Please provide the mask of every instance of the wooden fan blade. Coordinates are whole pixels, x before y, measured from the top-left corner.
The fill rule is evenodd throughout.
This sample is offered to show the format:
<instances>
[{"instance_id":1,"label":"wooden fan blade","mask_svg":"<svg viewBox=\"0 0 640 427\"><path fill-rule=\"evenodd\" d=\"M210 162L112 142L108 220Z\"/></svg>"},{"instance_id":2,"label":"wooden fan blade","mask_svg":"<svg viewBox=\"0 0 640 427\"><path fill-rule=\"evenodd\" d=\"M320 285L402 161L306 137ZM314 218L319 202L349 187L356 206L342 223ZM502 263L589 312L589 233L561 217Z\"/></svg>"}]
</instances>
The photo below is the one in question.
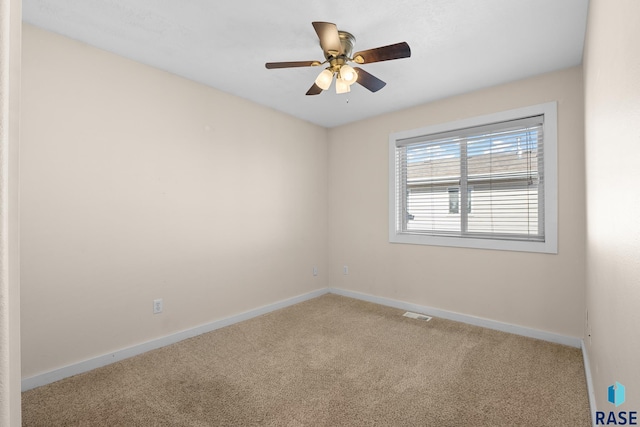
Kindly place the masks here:
<instances>
[{"instance_id":1,"label":"wooden fan blade","mask_svg":"<svg viewBox=\"0 0 640 427\"><path fill-rule=\"evenodd\" d=\"M322 64L318 61L294 61L292 62L276 62L266 63L265 66L268 69L289 68L294 67L298 67L317 66Z\"/></svg>"},{"instance_id":2,"label":"wooden fan blade","mask_svg":"<svg viewBox=\"0 0 640 427\"><path fill-rule=\"evenodd\" d=\"M411 55L411 51L409 45L405 42L395 44L381 47L358 52L354 54L353 58L354 62L361 64L377 62L410 57Z\"/></svg>"},{"instance_id":3,"label":"wooden fan blade","mask_svg":"<svg viewBox=\"0 0 640 427\"><path fill-rule=\"evenodd\" d=\"M362 69L358 67L354 67L354 69L357 73L358 77L356 82L372 92L376 92L381 89L387 84L383 81Z\"/></svg>"},{"instance_id":4,"label":"wooden fan blade","mask_svg":"<svg viewBox=\"0 0 640 427\"><path fill-rule=\"evenodd\" d=\"M335 24L326 22L311 22L319 38L321 46L324 52L333 52L339 54L343 53L339 35L338 30Z\"/></svg>"},{"instance_id":5,"label":"wooden fan blade","mask_svg":"<svg viewBox=\"0 0 640 427\"><path fill-rule=\"evenodd\" d=\"M318 86L318 85L314 83L312 87L307 91L306 95L317 95L319 94L324 90Z\"/></svg>"}]
</instances>

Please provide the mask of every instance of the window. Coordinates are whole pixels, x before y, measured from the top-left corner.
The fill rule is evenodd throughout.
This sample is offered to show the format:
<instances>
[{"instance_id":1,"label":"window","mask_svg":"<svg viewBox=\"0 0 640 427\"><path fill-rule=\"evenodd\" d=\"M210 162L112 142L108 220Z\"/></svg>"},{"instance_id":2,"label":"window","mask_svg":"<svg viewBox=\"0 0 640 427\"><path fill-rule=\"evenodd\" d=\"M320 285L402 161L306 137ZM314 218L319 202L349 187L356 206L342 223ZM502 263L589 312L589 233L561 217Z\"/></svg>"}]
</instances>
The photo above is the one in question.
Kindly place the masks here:
<instances>
[{"instance_id":1,"label":"window","mask_svg":"<svg viewBox=\"0 0 640 427\"><path fill-rule=\"evenodd\" d=\"M549 103L390 135L389 145L390 165L390 242L557 253L557 226L556 103Z\"/></svg>"},{"instance_id":2,"label":"window","mask_svg":"<svg viewBox=\"0 0 640 427\"><path fill-rule=\"evenodd\" d=\"M460 194L459 187L451 187L448 189L449 193L449 213L458 214L459 212L459 207L460 199L459 192ZM468 197L467 198L467 213L471 213L471 199L472 199L471 195L472 187L468 185L467 190Z\"/></svg>"},{"instance_id":3,"label":"window","mask_svg":"<svg viewBox=\"0 0 640 427\"><path fill-rule=\"evenodd\" d=\"M449 213L452 214L459 214L459 188L455 187L457 188L450 188L448 189L449 195Z\"/></svg>"}]
</instances>

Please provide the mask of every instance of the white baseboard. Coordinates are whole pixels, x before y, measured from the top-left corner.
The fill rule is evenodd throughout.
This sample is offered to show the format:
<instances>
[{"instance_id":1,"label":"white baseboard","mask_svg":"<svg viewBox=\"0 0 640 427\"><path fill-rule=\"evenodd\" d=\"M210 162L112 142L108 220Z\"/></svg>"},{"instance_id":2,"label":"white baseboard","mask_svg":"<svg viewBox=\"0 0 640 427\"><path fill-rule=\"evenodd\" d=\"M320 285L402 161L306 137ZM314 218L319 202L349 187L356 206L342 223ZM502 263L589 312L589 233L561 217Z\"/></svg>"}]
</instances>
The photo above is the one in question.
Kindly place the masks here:
<instances>
[{"instance_id":1,"label":"white baseboard","mask_svg":"<svg viewBox=\"0 0 640 427\"><path fill-rule=\"evenodd\" d=\"M587 349L583 340L581 343L581 347L585 372L589 402L592 425L595 426L595 415L597 411L595 395L595 392L589 359Z\"/></svg>"},{"instance_id":2,"label":"white baseboard","mask_svg":"<svg viewBox=\"0 0 640 427\"><path fill-rule=\"evenodd\" d=\"M22 379L22 392L101 367L156 349L199 335L246 320L320 296L329 292L328 288L324 288L264 306L193 328L149 341L144 343L110 353L27 378Z\"/></svg>"},{"instance_id":3,"label":"white baseboard","mask_svg":"<svg viewBox=\"0 0 640 427\"><path fill-rule=\"evenodd\" d=\"M328 292L336 294L362 300L401 309L420 313L473 325L533 338L578 348L580 348L582 340L579 338L567 336L497 321L425 306L409 303L402 301L336 288L330 288Z\"/></svg>"},{"instance_id":4,"label":"white baseboard","mask_svg":"<svg viewBox=\"0 0 640 427\"><path fill-rule=\"evenodd\" d=\"M579 348L583 345L581 339L552 333L496 321L391 299L337 288L324 288L248 311L187 330L176 333L123 349L30 377L22 379L22 392L101 367L208 332L246 320L326 294L331 293L410 311L431 315L437 317L547 341ZM591 379L586 352L583 347L588 383L590 387L590 403L595 409Z\"/></svg>"}]
</instances>

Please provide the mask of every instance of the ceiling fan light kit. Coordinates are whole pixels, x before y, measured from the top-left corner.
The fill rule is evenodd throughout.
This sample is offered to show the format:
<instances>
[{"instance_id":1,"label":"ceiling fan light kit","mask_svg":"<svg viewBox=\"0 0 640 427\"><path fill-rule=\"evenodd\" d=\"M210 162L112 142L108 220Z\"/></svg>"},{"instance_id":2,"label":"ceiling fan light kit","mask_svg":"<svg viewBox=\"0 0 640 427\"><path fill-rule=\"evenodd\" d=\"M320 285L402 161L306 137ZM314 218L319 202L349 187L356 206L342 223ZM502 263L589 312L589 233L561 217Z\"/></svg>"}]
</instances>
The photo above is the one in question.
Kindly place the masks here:
<instances>
[{"instance_id":1,"label":"ceiling fan light kit","mask_svg":"<svg viewBox=\"0 0 640 427\"><path fill-rule=\"evenodd\" d=\"M350 86L346 81L341 78L337 78L336 81L336 93L339 94L350 92Z\"/></svg>"},{"instance_id":2,"label":"ceiling fan light kit","mask_svg":"<svg viewBox=\"0 0 640 427\"><path fill-rule=\"evenodd\" d=\"M285 68L328 65L317 77L312 87L307 91L306 95L316 95L329 88L334 76L336 77L336 94L350 92L350 85L358 83L372 92L376 92L384 87L386 83L358 67L351 67L347 62L353 62L357 64L363 64L410 57L411 53L409 45L405 42L357 52L352 56L352 52L356 37L345 31L339 31L334 23L314 22L312 24L318 36L325 58L325 62L312 61L274 62L265 64L267 69Z\"/></svg>"},{"instance_id":3,"label":"ceiling fan light kit","mask_svg":"<svg viewBox=\"0 0 640 427\"><path fill-rule=\"evenodd\" d=\"M326 90L330 87L333 77L333 73L331 70L327 68L320 73L316 79L315 82L318 86L324 90Z\"/></svg>"},{"instance_id":4,"label":"ceiling fan light kit","mask_svg":"<svg viewBox=\"0 0 640 427\"><path fill-rule=\"evenodd\" d=\"M339 71L340 78L344 80L349 86L353 84L357 81L357 76L358 78L357 72L350 66L346 64L342 66L341 67Z\"/></svg>"}]
</instances>

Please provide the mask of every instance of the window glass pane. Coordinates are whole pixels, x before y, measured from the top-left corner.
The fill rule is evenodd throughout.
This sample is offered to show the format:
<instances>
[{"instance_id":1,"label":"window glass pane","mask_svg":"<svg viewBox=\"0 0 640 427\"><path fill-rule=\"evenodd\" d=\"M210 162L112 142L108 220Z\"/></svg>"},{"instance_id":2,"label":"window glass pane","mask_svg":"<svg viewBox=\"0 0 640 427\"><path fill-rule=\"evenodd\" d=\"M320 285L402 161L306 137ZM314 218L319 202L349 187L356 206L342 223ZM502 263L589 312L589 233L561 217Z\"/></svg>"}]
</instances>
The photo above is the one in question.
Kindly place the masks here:
<instances>
[{"instance_id":1,"label":"window glass pane","mask_svg":"<svg viewBox=\"0 0 640 427\"><path fill-rule=\"evenodd\" d=\"M459 212L460 198L460 193L459 188L451 188L451 186L448 190L449 194L449 213L454 214L458 214Z\"/></svg>"},{"instance_id":2,"label":"window glass pane","mask_svg":"<svg viewBox=\"0 0 640 427\"><path fill-rule=\"evenodd\" d=\"M527 234L538 235L538 197L537 186L529 186L525 184L517 185L508 184L501 187L495 185L491 188L484 186L475 186L471 196L471 202L474 208L468 215L468 232L473 233Z\"/></svg>"},{"instance_id":3,"label":"window glass pane","mask_svg":"<svg viewBox=\"0 0 640 427\"><path fill-rule=\"evenodd\" d=\"M538 235L538 198L539 180L538 165L539 129L533 128L505 130L487 135L480 135L468 138L467 144L468 162L468 182L474 184L475 192L470 196L475 210L468 217L467 232L472 233L527 235Z\"/></svg>"},{"instance_id":4,"label":"window glass pane","mask_svg":"<svg viewBox=\"0 0 640 427\"><path fill-rule=\"evenodd\" d=\"M449 189L453 186L458 186L460 181L460 150L461 142L457 139L445 139L416 144L406 147L406 204L407 220L405 224L405 231L456 232L461 232L459 209L455 212L451 212Z\"/></svg>"},{"instance_id":5,"label":"window glass pane","mask_svg":"<svg viewBox=\"0 0 640 427\"><path fill-rule=\"evenodd\" d=\"M468 167L469 180L492 177L496 178L512 176L516 174L520 176L529 176L537 173L538 141L539 133L537 129L503 132L490 135L484 135L468 138L467 143Z\"/></svg>"},{"instance_id":6,"label":"window glass pane","mask_svg":"<svg viewBox=\"0 0 640 427\"><path fill-rule=\"evenodd\" d=\"M449 193L446 187L436 187L429 189L418 189L410 190L407 199L407 210L414 219L407 222L407 231L433 231L456 232L460 232L460 217L459 213L450 213L449 204Z\"/></svg>"}]
</instances>

